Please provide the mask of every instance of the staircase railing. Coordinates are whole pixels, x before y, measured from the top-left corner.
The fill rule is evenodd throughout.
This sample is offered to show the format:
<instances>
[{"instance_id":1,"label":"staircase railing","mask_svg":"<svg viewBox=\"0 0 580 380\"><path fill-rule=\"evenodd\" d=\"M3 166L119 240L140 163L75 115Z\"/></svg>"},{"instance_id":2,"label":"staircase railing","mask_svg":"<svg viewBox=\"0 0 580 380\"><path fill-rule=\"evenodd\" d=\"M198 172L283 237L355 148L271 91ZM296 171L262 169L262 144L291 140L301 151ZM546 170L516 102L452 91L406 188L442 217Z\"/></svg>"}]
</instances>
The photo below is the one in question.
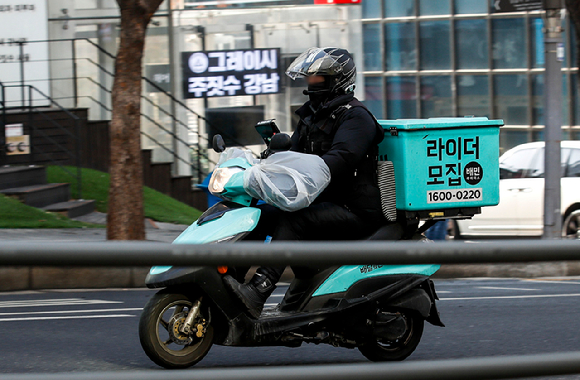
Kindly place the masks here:
<instances>
[{"instance_id":1,"label":"staircase railing","mask_svg":"<svg viewBox=\"0 0 580 380\"><path fill-rule=\"evenodd\" d=\"M200 121L204 121L206 125L210 126L215 130L240 146L247 148L229 133L221 128L210 123L208 119L192 109L172 94L164 90L154 82L143 76L142 80L148 85L152 87L159 93L165 96L175 105L181 107L187 113L192 115L197 118L197 129L195 130L171 113L145 96L141 95L142 99L161 113L170 118L172 122L197 136L197 145L193 145L187 142L142 112L141 116L148 121L169 135L177 142L186 146L195 152L197 163L193 162L189 163L193 169L197 171L197 181L201 182L205 173L202 167L201 159L205 160L209 163L216 164L201 148L203 139L204 145L209 146L209 140L199 132ZM142 135L170 154L176 159L185 163L185 160L150 135L142 131ZM75 58L78 60L85 60L94 66L101 72L114 79L114 74L98 63L89 58ZM82 38L75 41L85 41L94 47L103 54L112 59L116 59L116 57L89 39ZM111 94L110 90L90 77L88 81L99 87L104 92ZM74 92L78 95L78 89ZM109 111L109 108L103 108ZM79 82L75 81L75 85Z\"/></svg>"},{"instance_id":2,"label":"staircase railing","mask_svg":"<svg viewBox=\"0 0 580 380\"><path fill-rule=\"evenodd\" d=\"M35 162L34 156L39 152L45 155L48 161L76 179L77 197L82 200L82 186L81 182L82 178L81 165L81 147L80 118L63 107L53 99L34 86L30 85L6 85L0 82L0 92L2 96L2 123L3 137L5 134L4 130L7 120L7 112L9 108L23 110L28 112L28 124L30 136L30 162ZM45 140L58 147L60 151L66 154L75 163L76 169L76 174L67 169L61 161L57 161L47 152L37 145L32 143L33 139L35 135L39 135ZM71 133L70 130L47 115L40 107L34 106L35 97L35 93L40 95L42 101L47 102L53 109L57 109L63 112L72 122L75 133ZM34 115L38 116L54 127L68 135L74 142L74 152L61 143L56 140L35 125L35 120ZM19 106L9 107L6 98L6 88L21 88L23 96ZM29 95L26 104L26 93Z\"/></svg>"},{"instance_id":3,"label":"staircase railing","mask_svg":"<svg viewBox=\"0 0 580 380\"><path fill-rule=\"evenodd\" d=\"M176 98L172 93L168 92L146 77L142 77L143 82L149 87L154 89L158 96L166 98L169 105L162 104L142 95L140 96L151 110L167 119L166 123L161 122L141 111L141 117L157 129L165 136L171 137L173 147L166 141L159 141L159 136L153 136L144 129L142 136L156 148L167 153L176 163L181 162L192 168L192 173L197 183L201 182L209 170L208 164L216 164L207 153L207 148L211 145L206 136L200 133L199 127L203 123L242 147L246 148L236 138L219 126L214 125L204 116L192 109L184 102ZM97 50L101 56L115 60L116 56L88 38L79 38L75 39L61 39L38 41L28 41L19 43L20 57L25 57L25 45L40 43L70 44L71 55L63 58L52 58L47 61L59 63L70 62L70 73L61 78L33 79L28 76L26 83L66 81L71 81L69 93L61 94L53 94L52 100L73 103L75 108L79 106L79 101L84 99L98 109L110 114L111 108L109 102L86 93L80 94L79 80L85 80L101 92L110 98L111 91L105 83L101 83L93 77L78 75L82 68L79 63L83 61L94 67L99 75L109 78L114 78L113 72L91 58L79 56L78 43L82 41ZM19 84L23 87L25 75L24 71L26 66L21 62L20 66L21 74L20 81L5 82L5 85ZM197 128L184 120L180 120L178 114L184 115L188 118L192 116L197 119ZM177 136L175 127L187 132L190 137L186 138ZM184 146L190 155L178 154L178 146ZM63 46L58 50L65 51L70 48ZM172 127L167 127L167 121L172 123Z\"/></svg>"}]
</instances>

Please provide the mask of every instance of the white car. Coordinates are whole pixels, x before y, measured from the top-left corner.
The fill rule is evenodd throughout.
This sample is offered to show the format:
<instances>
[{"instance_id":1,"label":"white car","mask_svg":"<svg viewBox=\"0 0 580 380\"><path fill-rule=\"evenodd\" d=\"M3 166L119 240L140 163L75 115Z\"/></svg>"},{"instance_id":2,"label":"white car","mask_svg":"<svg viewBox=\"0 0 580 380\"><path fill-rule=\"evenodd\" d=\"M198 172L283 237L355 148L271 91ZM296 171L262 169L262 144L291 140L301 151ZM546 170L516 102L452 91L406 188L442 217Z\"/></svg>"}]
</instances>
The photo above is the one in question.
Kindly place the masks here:
<instances>
[{"instance_id":1,"label":"white car","mask_svg":"<svg viewBox=\"0 0 580 380\"><path fill-rule=\"evenodd\" d=\"M517 146L506 152L500 158L500 202L498 206L482 208L482 213L469 220L458 220L453 223L452 234L459 238L480 237L523 236L541 236L543 232L544 176L544 142L536 142ZM561 202L563 235L570 238L580 238L580 141L562 141L561 146L562 151L561 158Z\"/></svg>"}]
</instances>

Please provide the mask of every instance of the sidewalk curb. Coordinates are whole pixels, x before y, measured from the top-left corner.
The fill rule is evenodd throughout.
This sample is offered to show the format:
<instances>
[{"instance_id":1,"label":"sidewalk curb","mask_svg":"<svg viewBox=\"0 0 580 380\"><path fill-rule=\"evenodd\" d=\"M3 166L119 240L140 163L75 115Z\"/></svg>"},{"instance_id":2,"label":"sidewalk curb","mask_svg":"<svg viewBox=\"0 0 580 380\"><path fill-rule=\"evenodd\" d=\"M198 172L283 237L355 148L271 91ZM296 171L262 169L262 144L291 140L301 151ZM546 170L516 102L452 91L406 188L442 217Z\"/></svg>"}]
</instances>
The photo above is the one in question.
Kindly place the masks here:
<instances>
[{"instance_id":1,"label":"sidewalk curb","mask_svg":"<svg viewBox=\"0 0 580 380\"><path fill-rule=\"evenodd\" d=\"M0 267L0 291L7 291L49 289L91 289L114 288L140 288L145 287L144 281L150 267L18 267ZM445 265L432 277L437 279L454 278L484 277L493 278L523 278L580 276L580 262L574 261L565 262L552 262L528 264L503 264L463 265L459 264ZM282 277L281 281L288 282L293 278L292 270L287 269Z\"/></svg>"}]
</instances>

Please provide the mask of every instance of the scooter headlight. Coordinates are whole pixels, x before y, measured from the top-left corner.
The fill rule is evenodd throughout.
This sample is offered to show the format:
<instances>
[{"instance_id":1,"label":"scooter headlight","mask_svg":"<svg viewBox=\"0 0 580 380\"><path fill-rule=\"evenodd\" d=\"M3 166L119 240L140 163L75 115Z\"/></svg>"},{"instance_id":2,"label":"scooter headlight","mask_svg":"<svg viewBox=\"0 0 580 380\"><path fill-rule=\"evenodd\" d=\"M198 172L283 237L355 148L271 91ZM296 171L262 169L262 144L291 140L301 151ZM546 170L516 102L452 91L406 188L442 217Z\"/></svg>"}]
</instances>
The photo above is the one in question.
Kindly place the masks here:
<instances>
[{"instance_id":1,"label":"scooter headlight","mask_svg":"<svg viewBox=\"0 0 580 380\"><path fill-rule=\"evenodd\" d=\"M218 196L225 191L225 187L227 183L233 175L239 172L243 172L243 169L239 167L225 167L223 168L217 168L213 173L209 183L208 189L211 194Z\"/></svg>"}]
</instances>

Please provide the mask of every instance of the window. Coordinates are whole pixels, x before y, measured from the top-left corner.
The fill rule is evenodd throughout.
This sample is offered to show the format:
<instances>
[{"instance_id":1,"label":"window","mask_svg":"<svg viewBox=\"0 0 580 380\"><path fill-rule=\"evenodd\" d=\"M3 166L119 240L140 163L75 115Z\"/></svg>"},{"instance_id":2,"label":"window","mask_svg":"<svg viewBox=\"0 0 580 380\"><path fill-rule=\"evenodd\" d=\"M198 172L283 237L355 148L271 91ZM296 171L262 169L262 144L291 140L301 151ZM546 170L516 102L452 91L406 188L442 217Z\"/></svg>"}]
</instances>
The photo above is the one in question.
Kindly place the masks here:
<instances>
[{"instance_id":1,"label":"window","mask_svg":"<svg viewBox=\"0 0 580 380\"><path fill-rule=\"evenodd\" d=\"M417 56L415 45L415 32L414 23L394 23L385 25L385 50L386 70L416 70Z\"/></svg>"},{"instance_id":2,"label":"window","mask_svg":"<svg viewBox=\"0 0 580 380\"><path fill-rule=\"evenodd\" d=\"M526 173L526 178L544 178L545 174L545 152L544 148L539 149L537 154L534 158L530 170ZM566 168L567 164L570 154L570 149L565 148L561 148L561 171L560 176L562 177L566 176Z\"/></svg>"},{"instance_id":3,"label":"window","mask_svg":"<svg viewBox=\"0 0 580 380\"><path fill-rule=\"evenodd\" d=\"M529 142L529 131L526 129L510 129L500 128L500 150L502 153L518 145Z\"/></svg>"},{"instance_id":4,"label":"window","mask_svg":"<svg viewBox=\"0 0 580 380\"><path fill-rule=\"evenodd\" d=\"M365 77L365 99L364 103L377 119L383 119L383 77Z\"/></svg>"},{"instance_id":5,"label":"window","mask_svg":"<svg viewBox=\"0 0 580 380\"><path fill-rule=\"evenodd\" d=\"M461 20L455 21L455 36L456 58L456 63L457 69L486 69L489 67L488 54L487 21L482 19L474 20Z\"/></svg>"},{"instance_id":6,"label":"window","mask_svg":"<svg viewBox=\"0 0 580 380\"><path fill-rule=\"evenodd\" d=\"M480 0L454 0L454 10L456 14L471 14L486 13L488 10L488 2Z\"/></svg>"},{"instance_id":7,"label":"window","mask_svg":"<svg viewBox=\"0 0 580 380\"><path fill-rule=\"evenodd\" d=\"M362 17L366 19L371 18L380 18L382 17L380 0L366 0L362 1Z\"/></svg>"},{"instance_id":8,"label":"window","mask_svg":"<svg viewBox=\"0 0 580 380\"><path fill-rule=\"evenodd\" d=\"M447 70L451 68L450 51L450 21L427 21L420 23L420 44L421 70L437 70L442 69Z\"/></svg>"},{"instance_id":9,"label":"window","mask_svg":"<svg viewBox=\"0 0 580 380\"><path fill-rule=\"evenodd\" d=\"M526 75L497 75L493 77L494 89L494 117L503 119L506 125L525 125L529 124L528 115L528 98L527 85L528 81Z\"/></svg>"},{"instance_id":10,"label":"window","mask_svg":"<svg viewBox=\"0 0 580 380\"><path fill-rule=\"evenodd\" d=\"M571 59L571 63L572 67L577 67L578 65L577 59L576 36L575 27L573 22L569 22L570 27L569 27L570 49Z\"/></svg>"},{"instance_id":11,"label":"window","mask_svg":"<svg viewBox=\"0 0 580 380\"><path fill-rule=\"evenodd\" d=\"M533 130L532 128L532 137L531 141L533 142L540 141L545 141L544 134L544 128L538 129L534 128ZM571 140L570 139L570 131L567 129L561 129L562 134L561 141Z\"/></svg>"},{"instance_id":12,"label":"window","mask_svg":"<svg viewBox=\"0 0 580 380\"><path fill-rule=\"evenodd\" d=\"M387 118L391 119L406 118L414 118L417 116L416 103L416 81L415 77L391 77L386 80L387 86Z\"/></svg>"},{"instance_id":13,"label":"window","mask_svg":"<svg viewBox=\"0 0 580 380\"><path fill-rule=\"evenodd\" d=\"M543 96L544 92L544 75L542 74L532 76L532 125L544 125L545 122L544 117L544 104L545 100ZM566 74L563 74L562 79L562 125L569 125L568 103L567 84L567 79Z\"/></svg>"},{"instance_id":14,"label":"window","mask_svg":"<svg viewBox=\"0 0 580 380\"><path fill-rule=\"evenodd\" d=\"M385 17L408 17L415 16L415 0L384 0L385 13Z\"/></svg>"},{"instance_id":15,"label":"window","mask_svg":"<svg viewBox=\"0 0 580 380\"><path fill-rule=\"evenodd\" d=\"M524 18L509 18L507 19L496 19L492 21L492 42L493 60L494 68L504 69L507 68L527 68L526 62L527 52L525 35Z\"/></svg>"},{"instance_id":16,"label":"window","mask_svg":"<svg viewBox=\"0 0 580 380\"><path fill-rule=\"evenodd\" d=\"M489 83L487 75L461 75L463 76L457 76L456 91L457 89L457 112L458 116L464 116L468 115L479 116L489 116Z\"/></svg>"},{"instance_id":17,"label":"window","mask_svg":"<svg viewBox=\"0 0 580 380\"><path fill-rule=\"evenodd\" d=\"M580 177L580 149L571 149L570 155L569 157L567 169L565 175L567 177Z\"/></svg>"},{"instance_id":18,"label":"window","mask_svg":"<svg viewBox=\"0 0 580 380\"><path fill-rule=\"evenodd\" d=\"M516 152L500 162L500 179L522 178L526 178L532 170L535 156L539 150L534 148L524 149Z\"/></svg>"},{"instance_id":19,"label":"window","mask_svg":"<svg viewBox=\"0 0 580 380\"><path fill-rule=\"evenodd\" d=\"M450 76L427 76L421 78L421 117L425 118L434 117L448 117L452 116L452 105L451 84L451 80Z\"/></svg>"},{"instance_id":20,"label":"window","mask_svg":"<svg viewBox=\"0 0 580 380\"><path fill-rule=\"evenodd\" d=\"M580 95L578 91L578 74L571 74L571 82L572 84L571 89L572 101L573 121L570 125L580 125Z\"/></svg>"},{"instance_id":21,"label":"window","mask_svg":"<svg viewBox=\"0 0 580 380\"><path fill-rule=\"evenodd\" d=\"M542 31L543 25L543 20L540 18L534 18L530 20L531 58L531 63L532 67L537 68L544 67L545 62L544 45L544 35Z\"/></svg>"},{"instance_id":22,"label":"window","mask_svg":"<svg viewBox=\"0 0 580 380\"><path fill-rule=\"evenodd\" d=\"M446 15L450 14L450 4L449 0L420 0L419 9L419 13L421 16L432 15Z\"/></svg>"},{"instance_id":23,"label":"window","mask_svg":"<svg viewBox=\"0 0 580 380\"><path fill-rule=\"evenodd\" d=\"M364 63L364 71L382 71L381 53L380 42L380 34L381 28L380 24L363 24L363 41Z\"/></svg>"}]
</instances>

